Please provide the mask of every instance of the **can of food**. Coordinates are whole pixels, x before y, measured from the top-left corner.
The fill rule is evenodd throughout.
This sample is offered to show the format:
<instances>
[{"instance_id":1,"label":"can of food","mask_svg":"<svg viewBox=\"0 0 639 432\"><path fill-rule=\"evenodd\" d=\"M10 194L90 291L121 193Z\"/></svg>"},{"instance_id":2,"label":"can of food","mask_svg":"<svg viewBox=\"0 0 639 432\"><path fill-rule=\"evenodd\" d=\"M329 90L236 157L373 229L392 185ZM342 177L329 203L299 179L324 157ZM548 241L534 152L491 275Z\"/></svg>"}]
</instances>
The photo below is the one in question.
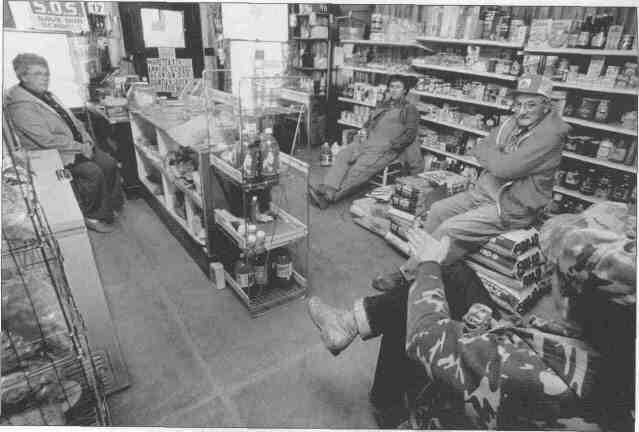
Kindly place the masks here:
<instances>
[{"instance_id":1,"label":"can of food","mask_svg":"<svg viewBox=\"0 0 639 432\"><path fill-rule=\"evenodd\" d=\"M623 50L631 50L633 47L634 39L634 35L632 34L623 34L621 40L620 45L620 49Z\"/></svg>"}]
</instances>

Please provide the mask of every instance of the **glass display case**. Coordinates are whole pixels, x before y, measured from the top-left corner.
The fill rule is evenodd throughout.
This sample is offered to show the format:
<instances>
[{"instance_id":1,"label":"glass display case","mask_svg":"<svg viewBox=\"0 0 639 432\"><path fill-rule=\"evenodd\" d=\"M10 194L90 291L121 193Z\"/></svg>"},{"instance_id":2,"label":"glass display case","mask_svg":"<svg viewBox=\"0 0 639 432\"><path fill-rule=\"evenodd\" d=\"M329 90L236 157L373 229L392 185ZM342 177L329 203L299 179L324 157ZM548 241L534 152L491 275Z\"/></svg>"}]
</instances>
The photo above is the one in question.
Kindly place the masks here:
<instances>
[{"instance_id":1,"label":"glass display case","mask_svg":"<svg viewBox=\"0 0 639 432\"><path fill-rule=\"evenodd\" d=\"M220 71L204 71L205 93L209 124L209 148L211 152L211 168L224 193L225 207L215 207L214 220L218 235L216 239L216 254L224 266L226 282L237 294L253 316L257 315L275 306L303 296L308 288L308 203L306 197L308 182L308 164L292 156L300 153L302 120L305 114L305 106L285 98L285 88L299 88L302 77L250 77L239 80L237 96L214 87L212 78Z\"/></svg>"},{"instance_id":2,"label":"glass display case","mask_svg":"<svg viewBox=\"0 0 639 432\"><path fill-rule=\"evenodd\" d=\"M34 187L27 153L21 150L12 128L4 115L3 122L2 222L2 338L0 387L1 399L0 425L80 425L85 426L109 425L110 417L105 397L112 384L113 377L107 353L90 350L85 323L78 309L67 280L59 248L40 206ZM62 170L58 175L66 176Z\"/></svg>"}]
</instances>

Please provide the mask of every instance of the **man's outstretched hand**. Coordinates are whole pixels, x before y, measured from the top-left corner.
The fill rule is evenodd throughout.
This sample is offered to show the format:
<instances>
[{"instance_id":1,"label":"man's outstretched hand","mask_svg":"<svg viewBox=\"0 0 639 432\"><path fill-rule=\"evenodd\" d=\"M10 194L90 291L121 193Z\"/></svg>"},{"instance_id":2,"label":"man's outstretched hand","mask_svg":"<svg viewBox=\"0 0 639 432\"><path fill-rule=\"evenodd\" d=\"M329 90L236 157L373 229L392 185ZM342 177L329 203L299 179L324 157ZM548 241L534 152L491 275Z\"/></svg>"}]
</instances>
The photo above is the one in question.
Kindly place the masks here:
<instances>
[{"instance_id":1,"label":"man's outstretched hand","mask_svg":"<svg viewBox=\"0 0 639 432\"><path fill-rule=\"evenodd\" d=\"M450 241L449 237L445 236L440 240L436 239L427 232L420 229L412 229L407 233L407 237L411 251L411 255L419 262L436 262L441 264L447 255L450 247Z\"/></svg>"}]
</instances>

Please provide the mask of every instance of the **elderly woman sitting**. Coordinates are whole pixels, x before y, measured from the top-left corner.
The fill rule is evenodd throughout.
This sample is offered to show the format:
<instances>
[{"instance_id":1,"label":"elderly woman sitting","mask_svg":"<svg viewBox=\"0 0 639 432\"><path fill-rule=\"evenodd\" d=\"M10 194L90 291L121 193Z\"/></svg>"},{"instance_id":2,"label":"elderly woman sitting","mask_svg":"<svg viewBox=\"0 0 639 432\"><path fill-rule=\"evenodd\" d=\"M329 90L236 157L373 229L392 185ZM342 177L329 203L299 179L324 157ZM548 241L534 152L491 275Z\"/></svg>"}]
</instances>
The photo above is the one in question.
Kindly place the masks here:
<instances>
[{"instance_id":1,"label":"elderly woman sitting","mask_svg":"<svg viewBox=\"0 0 639 432\"><path fill-rule=\"evenodd\" d=\"M124 200L121 187L119 171L116 162L113 158L96 147L83 125L48 89L50 73L46 59L35 54L26 53L17 55L13 61L14 70L20 82L7 91L4 102L5 108L17 132L21 145L30 150L47 149L57 149L73 177L73 187L88 228L100 232L109 232L113 230L114 212L122 208Z\"/></svg>"},{"instance_id":2,"label":"elderly woman sitting","mask_svg":"<svg viewBox=\"0 0 639 432\"><path fill-rule=\"evenodd\" d=\"M362 130L367 139L349 145L338 154L334 163L327 173L322 184L310 187L309 192L311 203L322 209L354 192L365 183L391 163L401 158L411 174L416 174L424 170L424 164L419 144L416 140L418 128L419 116L417 108L405 98L411 84L406 77L395 75L388 79L388 98L375 110Z\"/></svg>"}]
</instances>

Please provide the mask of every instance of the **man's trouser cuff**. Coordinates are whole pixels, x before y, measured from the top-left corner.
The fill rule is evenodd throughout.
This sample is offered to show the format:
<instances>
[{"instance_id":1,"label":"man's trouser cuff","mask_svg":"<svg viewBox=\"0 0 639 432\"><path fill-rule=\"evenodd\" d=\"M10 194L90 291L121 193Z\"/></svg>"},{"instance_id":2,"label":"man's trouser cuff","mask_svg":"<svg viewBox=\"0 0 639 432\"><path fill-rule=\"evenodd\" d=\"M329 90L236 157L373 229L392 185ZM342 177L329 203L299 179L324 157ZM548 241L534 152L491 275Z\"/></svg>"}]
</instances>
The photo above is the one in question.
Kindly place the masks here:
<instances>
[{"instance_id":1,"label":"man's trouser cuff","mask_svg":"<svg viewBox=\"0 0 639 432\"><path fill-rule=\"evenodd\" d=\"M353 310L355 319L360 337L364 340L369 339L375 336L371 328L366 311L364 305L364 299L362 298L355 301Z\"/></svg>"}]
</instances>

